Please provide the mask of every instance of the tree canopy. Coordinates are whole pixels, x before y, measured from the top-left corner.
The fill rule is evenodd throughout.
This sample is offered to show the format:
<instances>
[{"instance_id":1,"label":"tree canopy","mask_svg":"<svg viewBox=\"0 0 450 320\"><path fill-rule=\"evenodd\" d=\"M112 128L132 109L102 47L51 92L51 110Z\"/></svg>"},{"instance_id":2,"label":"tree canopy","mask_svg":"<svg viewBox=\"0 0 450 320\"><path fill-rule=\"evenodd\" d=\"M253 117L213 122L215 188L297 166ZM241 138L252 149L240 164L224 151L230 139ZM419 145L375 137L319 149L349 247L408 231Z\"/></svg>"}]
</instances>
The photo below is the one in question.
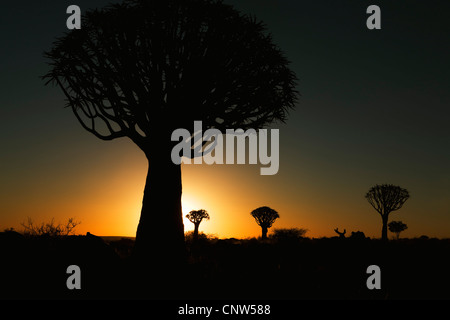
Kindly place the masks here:
<instances>
[{"instance_id":1,"label":"tree canopy","mask_svg":"<svg viewBox=\"0 0 450 320\"><path fill-rule=\"evenodd\" d=\"M79 30L73 30L57 40L46 56L50 61L51 69L43 78L60 86L66 97L67 104L85 129L101 139L108 140L127 136L143 149L151 139L157 139L159 131L191 127L194 120L202 120L204 128L258 128L277 120L284 121L289 109L294 107L297 97L295 74L288 67L288 61L267 32L265 24L248 15L241 14L231 6L212 0L127 0L121 3L86 12L83 16L83 27Z\"/></svg>"},{"instance_id":2,"label":"tree canopy","mask_svg":"<svg viewBox=\"0 0 450 320\"><path fill-rule=\"evenodd\" d=\"M266 206L264 206L256 209L251 212L251 214L259 226L266 228L270 228L275 220L280 217L279 216L278 212L271 208Z\"/></svg>"},{"instance_id":3,"label":"tree canopy","mask_svg":"<svg viewBox=\"0 0 450 320\"><path fill-rule=\"evenodd\" d=\"M208 220L210 219L210 217L207 211L203 209L199 209L201 210L193 210L189 212L186 216L187 219L191 222L195 224L200 223L203 219Z\"/></svg>"},{"instance_id":4,"label":"tree canopy","mask_svg":"<svg viewBox=\"0 0 450 320\"><path fill-rule=\"evenodd\" d=\"M382 185L376 185L369 190L365 196L368 201L375 210L381 215L388 214L393 211L399 210L403 205L409 198L409 193L406 189L390 184L384 184Z\"/></svg>"}]
</instances>

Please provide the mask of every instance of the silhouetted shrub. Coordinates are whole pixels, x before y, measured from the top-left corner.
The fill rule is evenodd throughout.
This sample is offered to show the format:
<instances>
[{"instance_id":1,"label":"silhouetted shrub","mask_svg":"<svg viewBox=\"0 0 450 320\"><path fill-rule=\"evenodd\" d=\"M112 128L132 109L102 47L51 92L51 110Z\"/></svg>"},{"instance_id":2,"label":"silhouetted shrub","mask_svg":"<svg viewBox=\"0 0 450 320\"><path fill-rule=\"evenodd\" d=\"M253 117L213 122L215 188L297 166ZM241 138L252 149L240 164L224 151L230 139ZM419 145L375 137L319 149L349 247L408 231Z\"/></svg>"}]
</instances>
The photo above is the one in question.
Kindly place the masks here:
<instances>
[{"instance_id":1,"label":"silhouetted shrub","mask_svg":"<svg viewBox=\"0 0 450 320\"><path fill-rule=\"evenodd\" d=\"M27 222L20 223L24 228L23 234L26 236L38 236L55 237L73 235L75 227L80 224L80 222L76 222L73 218L69 218L66 224L64 225L60 223L60 224L55 225L53 217L50 222L44 223L44 222L39 225L34 224L31 218L28 218Z\"/></svg>"},{"instance_id":2,"label":"silhouetted shrub","mask_svg":"<svg viewBox=\"0 0 450 320\"><path fill-rule=\"evenodd\" d=\"M197 242L207 242L211 240L216 240L217 238L215 235L211 234L206 234L202 232L199 232L198 235ZM189 232L185 232L185 240L187 244L192 243L195 239L194 231L187 231Z\"/></svg>"},{"instance_id":3,"label":"silhouetted shrub","mask_svg":"<svg viewBox=\"0 0 450 320\"><path fill-rule=\"evenodd\" d=\"M389 231L396 234L396 238L398 241L400 233L407 229L408 228L406 224L401 221L391 221L388 225L388 227Z\"/></svg>"},{"instance_id":4,"label":"silhouetted shrub","mask_svg":"<svg viewBox=\"0 0 450 320\"><path fill-rule=\"evenodd\" d=\"M352 232L352 235L351 233L350 239L358 240L362 240L366 239L364 232L360 231L355 231L357 232Z\"/></svg>"},{"instance_id":5,"label":"silhouetted shrub","mask_svg":"<svg viewBox=\"0 0 450 320\"><path fill-rule=\"evenodd\" d=\"M275 240L278 241L295 241L302 238L306 233L308 231L307 229L299 228L276 228L270 236L270 238Z\"/></svg>"}]
</instances>

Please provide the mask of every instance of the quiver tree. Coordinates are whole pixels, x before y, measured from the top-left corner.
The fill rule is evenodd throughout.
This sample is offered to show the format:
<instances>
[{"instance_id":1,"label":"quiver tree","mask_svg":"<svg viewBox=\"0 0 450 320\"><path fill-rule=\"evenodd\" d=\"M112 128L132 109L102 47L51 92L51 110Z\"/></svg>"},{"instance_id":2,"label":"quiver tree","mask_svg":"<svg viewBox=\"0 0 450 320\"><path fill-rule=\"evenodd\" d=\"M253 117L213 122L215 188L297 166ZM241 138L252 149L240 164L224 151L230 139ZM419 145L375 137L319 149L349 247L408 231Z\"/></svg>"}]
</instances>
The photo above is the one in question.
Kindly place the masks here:
<instances>
[{"instance_id":1,"label":"quiver tree","mask_svg":"<svg viewBox=\"0 0 450 320\"><path fill-rule=\"evenodd\" d=\"M103 140L127 137L144 152L149 164L140 219L138 225L134 252L138 256L156 257L158 261L171 263L183 259L185 250L181 205L181 167L171 161L171 148L179 142L171 142L171 133L178 128L192 128L194 120L201 120L203 129L215 128L223 131L227 128L259 128L276 121L284 121L290 108L294 107L297 95L295 74L288 67L289 63L266 30L265 25L254 18L240 13L231 6L212 0L129 0L97 10L87 11L83 16L82 29L71 31L55 41L51 50L45 54L50 61L50 71L43 77L49 82L57 85L65 95L67 104L84 129Z\"/></svg>"},{"instance_id":2,"label":"quiver tree","mask_svg":"<svg viewBox=\"0 0 450 320\"><path fill-rule=\"evenodd\" d=\"M381 185L376 185L369 190L365 196L368 201L371 205L380 215L382 219L382 240L388 240L387 234L388 218L390 213L394 211L399 210L403 205L409 198L409 192L401 187L389 184L385 184Z\"/></svg>"},{"instance_id":3,"label":"quiver tree","mask_svg":"<svg viewBox=\"0 0 450 320\"><path fill-rule=\"evenodd\" d=\"M251 212L252 217L254 218L256 222L262 229L262 239L267 239L267 234L268 230L279 216L278 212L271 208L266 206L264 206L256 209Z\"/></svg>"},{"instance_id":4,"label":"quiver tree","mask_svg":"<svg viewBox=\"0 0 450 320\"><path fill-rule=\"evenodd\" d=\"M186 216L187 219L194 224L194 230L193 239L196 240L198 239L199 226L203 219L205 220L209 220L211 218L210 217L207 211L203 209L199 209L201 210L193 210L189 212Z\"/></svg>"},{"instance_id":5,"label":"quiver tree","mask_svg":"<svg viewBox=\"0 0 450 320\"><path fill-rule=\"evenodd\" d=\"M400 233L407 229L408 228L406 224L401 221L392 221L388 224L388 228L391 232L396 234L396 238L398 241Z\"/></svg>"}]
</instances>

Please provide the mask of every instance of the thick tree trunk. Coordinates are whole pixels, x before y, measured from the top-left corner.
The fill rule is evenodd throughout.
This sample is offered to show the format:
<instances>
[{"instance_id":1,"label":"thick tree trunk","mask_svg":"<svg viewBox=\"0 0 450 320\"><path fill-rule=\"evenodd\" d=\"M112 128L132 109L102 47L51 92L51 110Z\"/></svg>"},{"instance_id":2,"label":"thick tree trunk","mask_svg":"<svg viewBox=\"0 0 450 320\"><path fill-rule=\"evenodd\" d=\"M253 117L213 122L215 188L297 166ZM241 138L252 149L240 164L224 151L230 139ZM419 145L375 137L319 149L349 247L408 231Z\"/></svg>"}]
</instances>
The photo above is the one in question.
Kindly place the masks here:
<instances>
[{"instance_id":1,"label":"thick tree trunk","mask_svg":"<svg viewBox=\"0 0 450 320\"><path fill-rule=\"evenodd\" d=\"M382 235L381 239L384 241L388 241L388 237L387 233L388 227L388 214L383 214L382 217Z\"/></svg>"},{"instance_id":2,"label":"thick tree trunk","mask_svg":"<svg viewBox=\"0 0 450 320\"><path fill-rule=\"evenodd\" d=\"M193 237L196 241L198 238L199 228L199 224L201 223L195 223L194 226L194 233Z\"/></svg>"},{"instance_id":3,"label":"thick tree trunk","mask_svg":"<svg viewBox=\"0 0 450 320\"><path fill-rule=\"evenodd\" d=\"M181 166L173 164L170 157L170 141L162 141L161 145L153 146L151 155L147 155L149 166L144 192L141 214L137 230L134 251L134 257L142 266L149 267L154 270L162 270L166 272L179 271L179 267L183 265L186 260L186 254L184 238L184 227L182 217L181 196L182 192L181 173Z\"/></svg>"},{"instance_id":4,"label":"thick tree trunk","mask_svg":"<svg viewBox=\"0 0 450 320\"><path fill-rule=\"evenodd\" d=\"M267 235L268 229L267 227L262 227L262 239L267 239Z\"/></svg>"}]
</instances>

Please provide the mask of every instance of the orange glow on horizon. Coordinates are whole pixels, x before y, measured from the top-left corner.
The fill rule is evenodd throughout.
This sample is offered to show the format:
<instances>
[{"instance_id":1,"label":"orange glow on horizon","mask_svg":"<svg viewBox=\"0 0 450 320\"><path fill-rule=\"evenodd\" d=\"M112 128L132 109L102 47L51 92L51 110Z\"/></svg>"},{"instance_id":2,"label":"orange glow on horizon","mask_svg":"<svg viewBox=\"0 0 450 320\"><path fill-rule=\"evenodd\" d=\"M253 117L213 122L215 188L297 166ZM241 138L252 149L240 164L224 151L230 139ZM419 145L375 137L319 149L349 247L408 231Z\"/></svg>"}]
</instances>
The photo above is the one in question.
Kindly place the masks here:
<instances>
[{"instance_id":1,"label":"orange glow on horizon","mask_svg":"<svg viewBox=\"0 0 450 320\"><path fill-rule=\"evenodd\" d=\"M261 229L250 215L251 210L261 206L269 206L278 211L280 216L269 231L269 235L274 228L291 228L295 227L308 229L307 237L335 237L334 228L347 229L347 236L353 231L362 231L369 237L379 237L381 232L380 218L361 195L365 191L362 187L346 198L337 188L335 193L324 194L322 185L311 184L295 171L280 167L280 172L274 176L260 176L259 165L204 165L182 165L183 188L182 197L183 220L186 232L194 229L193 224L184 217L191 210L206 209L211 219L200 224L200 231L221 238L247 238L260 236ZM48 222L54 217L56 223L65 223L71 216L82 223L74 230L78 234L90 233L103 236L135 236L140 214L144 187L147 171L147 160L135 146L125 143L119 147L98 142L98 152L101 156L86 160L86 170L73 172L68 168L64 168L54 176L38 176L24 184L11 185L2 195L1 211L6 213L0 225L1 230L12 227L21 231L20 223L31 217L35 223ZM440 231L435 225L423 224L421 208L413 206L415 199L411 199L400 211L392 214L391 220L405 220L409 228L401 236L413 237L425 234L431 237L444 237L447 233L444 222Z\"/></svg>"}]
</instances>

